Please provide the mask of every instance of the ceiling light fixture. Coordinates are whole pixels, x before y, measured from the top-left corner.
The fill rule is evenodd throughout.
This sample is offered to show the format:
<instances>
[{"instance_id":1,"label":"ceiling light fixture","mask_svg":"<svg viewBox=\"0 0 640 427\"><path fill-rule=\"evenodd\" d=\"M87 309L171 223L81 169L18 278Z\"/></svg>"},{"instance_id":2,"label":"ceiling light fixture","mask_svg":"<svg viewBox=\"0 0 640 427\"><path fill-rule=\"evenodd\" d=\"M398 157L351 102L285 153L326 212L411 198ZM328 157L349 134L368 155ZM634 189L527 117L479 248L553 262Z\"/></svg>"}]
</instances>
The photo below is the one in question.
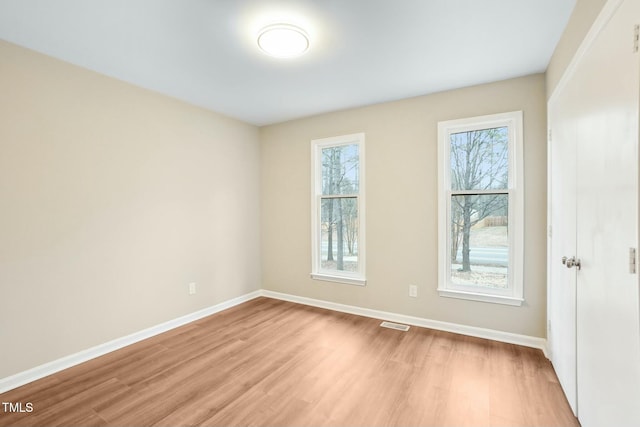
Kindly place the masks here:
<instances>
[{"instance_id":1,"label":"ceiling light fixture","mask_svg":"<svg viewBox=\"0 0 640 427\"><path fill-rule=\"evenodd\" d=\"M279 58L290 58L300 56L309 49L309 38L306 32L300 28L296 26L288 24L274 24L265 27L260 31L257 40L258 46L268 55Z\"/></svg>"}]
</instances>

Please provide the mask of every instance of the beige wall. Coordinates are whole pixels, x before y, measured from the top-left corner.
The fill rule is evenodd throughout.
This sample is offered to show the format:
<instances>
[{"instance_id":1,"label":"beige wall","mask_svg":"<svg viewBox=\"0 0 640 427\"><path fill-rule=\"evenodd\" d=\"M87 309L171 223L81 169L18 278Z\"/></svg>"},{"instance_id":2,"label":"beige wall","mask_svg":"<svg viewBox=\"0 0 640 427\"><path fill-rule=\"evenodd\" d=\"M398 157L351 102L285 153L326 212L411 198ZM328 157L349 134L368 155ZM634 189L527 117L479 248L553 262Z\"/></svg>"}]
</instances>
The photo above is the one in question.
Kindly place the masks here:
<instances>
[{"instance_id":1,"label":"beige wall","mask_svg":"<svg viewBox=\"0 0 640 427\"><path fill-rule=\"evenodd\" d=\"M573 12L560 40L557 45L547 70L546 75L547 98L550 98L565 71L590 28L605 4L608 0L577 0Z\"/></svg>"},{"instance_id":2,"label":"beige wall","mask_svg":"<svg viewBox=\"0 0 640 427\"><path fill-rule=\"evenodd\" d=\"M539 337L545 337L546 299L546 108L544 74L521 78L307 118L261 128L262 202L262 257L263 287L268 290L391 312ZM515 110L524 110L525 154L525 303L522 308L439 297L437 293L437 121L446 120ZM356 133L366 132L367 285L363 287L311 280L310 207L310 143L312 139ZM418 285L420 298L408 298L408 284Z\"/></svg>"},{"instance_id":3,"label":"beige wall","mask_svg":"<svg viewBox=\"0 0 640 427\"><path fill-rule=\"evenodd\" d=\"M260 288L259 217L259 145L257 128L85 70L0 41L0 346L0 378L212 305ZM188 282L197 282L197 295L187 295Z\"/></svg>"}]
</instances>

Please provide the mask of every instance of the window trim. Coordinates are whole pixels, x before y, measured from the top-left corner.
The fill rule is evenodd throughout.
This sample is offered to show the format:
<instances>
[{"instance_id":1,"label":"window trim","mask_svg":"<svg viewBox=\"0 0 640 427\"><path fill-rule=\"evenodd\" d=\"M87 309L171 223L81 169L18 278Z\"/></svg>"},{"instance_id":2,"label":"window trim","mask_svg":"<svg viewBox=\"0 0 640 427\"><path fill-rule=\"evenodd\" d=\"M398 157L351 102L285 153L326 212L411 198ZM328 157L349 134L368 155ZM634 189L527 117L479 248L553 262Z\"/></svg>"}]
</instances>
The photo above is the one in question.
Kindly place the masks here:
<instances>
[{"instance_id":1,"label":"window trim","mask_svg":"<svg viewBox=\"0 0 640 427\"><path fill-rule=\"evenodd\" d=\"M516 306L521 306L524 301L523 271L524 251L524 200L523 115L522 111L510 112L444 121L438 122L438 286L437 290L440 296ZM450 135L457 132L508 126L509 144L509 184L507 190L472 190L473 194L482 193L501 193L508 194L509 206L508 220L509 228L509 272L507 290L490 289L471 285L456 285L450 282L451 272L450 251L451 245L450 236L451 196L460 193L451 190L450 167Z\"/></svg>"},{"instance_id":2,"label":"window trim","mask_svg":"<svg viewBox=\"0 0 640 427\"><path fill-rule=\"evenodd\" d=\"M347 135L311 140L311 217L312 271L310 275L312 279L331 282L362 286L366 285L365 273L366 269L365 255L366 251L365 234L365 133L356 133ZM322 149L326 147L358 144L359 165L359 190L356 196L358 200L358 272L339 272L320 269L320 255L319 246L321 242L320 228L321 216L322 180ZM352 197L355 195L343 195L347 197Z\"/></svg>"}]
</instances>

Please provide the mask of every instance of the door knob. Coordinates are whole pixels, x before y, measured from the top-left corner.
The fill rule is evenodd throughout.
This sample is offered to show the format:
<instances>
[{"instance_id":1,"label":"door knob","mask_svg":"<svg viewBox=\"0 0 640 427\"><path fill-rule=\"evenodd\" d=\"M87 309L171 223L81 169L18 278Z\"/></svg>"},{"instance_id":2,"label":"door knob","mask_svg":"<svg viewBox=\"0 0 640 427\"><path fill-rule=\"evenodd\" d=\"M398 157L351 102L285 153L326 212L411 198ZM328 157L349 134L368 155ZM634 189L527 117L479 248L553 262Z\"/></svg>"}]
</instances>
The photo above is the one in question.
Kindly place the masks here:
<instances>
[{"instance_id":1,"label":"door knob","mask_svg":"<svg viewBox=\"0 0 640 427\"><path fill-rule=\"evenodd\" d=\"M568 258L565 256L562 257L562 262L567 268L571 268L576 267L579 271L581 268L581 263L580 259L576 259L575 257Z\"/></svg>"}]
</instances>

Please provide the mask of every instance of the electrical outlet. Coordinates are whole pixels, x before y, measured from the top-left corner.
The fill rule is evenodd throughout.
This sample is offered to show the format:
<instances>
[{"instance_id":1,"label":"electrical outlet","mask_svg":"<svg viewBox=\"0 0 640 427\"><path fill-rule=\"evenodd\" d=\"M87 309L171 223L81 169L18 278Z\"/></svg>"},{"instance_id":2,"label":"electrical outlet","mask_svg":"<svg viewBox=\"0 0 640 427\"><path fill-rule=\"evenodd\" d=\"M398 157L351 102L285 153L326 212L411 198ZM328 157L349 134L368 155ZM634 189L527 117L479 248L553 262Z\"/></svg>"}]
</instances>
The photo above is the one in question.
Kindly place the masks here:
<instances>
[{"instance_id":1,"label":"electrical outlet","mask_svg":"<svg viewBox=\"0 0 640 427\"><path fill-rule=\"evenodd\" d=\"M195 282L191 282L190 284L189 282L189 295L197 294L196 293L196 284Z\"/></svg>"},{"instance_id":2,"label":"electrical outlet","mask_svg":"<svg viewBox=\"0 0 640 427\"><path fill-rule=\"evenodd\" d=\"M416 298L418 296L418 292L417 287L416 285L409 285L409 296L412 297Z\"/></svg>"}]
</instances>

